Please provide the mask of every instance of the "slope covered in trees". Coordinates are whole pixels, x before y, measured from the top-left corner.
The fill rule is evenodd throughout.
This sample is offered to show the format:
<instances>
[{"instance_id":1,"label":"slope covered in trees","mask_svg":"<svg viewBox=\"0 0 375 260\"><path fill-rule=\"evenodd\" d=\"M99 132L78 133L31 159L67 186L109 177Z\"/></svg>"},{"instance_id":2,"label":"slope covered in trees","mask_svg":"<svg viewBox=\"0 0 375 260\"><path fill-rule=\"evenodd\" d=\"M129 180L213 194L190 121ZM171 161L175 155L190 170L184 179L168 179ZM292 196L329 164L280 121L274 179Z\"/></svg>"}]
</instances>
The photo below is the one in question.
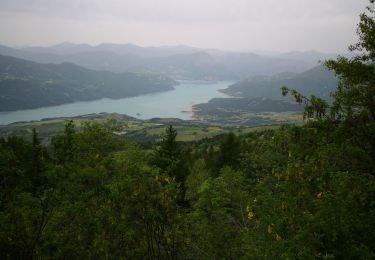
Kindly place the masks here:
<instances>
[{"instance_id":1,"label":"slope covered in trees","mask_svg":"<svg viewBox=\"0 0 375 260\"><path fill-rule=\"evenodd\" d=\"M330 99L330 92L334 91L337 85L338 80L333 73L323 66L321 65L299 74L293 73L282 73L278 75L270 76L258 76L251 78L245 79L234 84L222 92L231 95L241 97L264 97L276 99L280 99L280 86L286 85L298 90L307 95L311 95L312 94L317 95L325 99Z\"/></svg>"},{"instance_id":2,"label":"slope covered in trees","mask_svg":"<svg viewBox=\"0 0 375 260\"><path fill-rule=\"evenodd\" d=\"M117 124L86 124L82 132L77 132L72 122L67 122L64 133L55 137L49 147L39 145L36 131L31 143L16 137L0 138L0 228L0 253L2 258L64 258L191 259L375 259L375 143L374 90L375 76L374 3L362 16L358 31L360 39L352 48L362 53L351 59L342 58L325 63L341 78L331 106L316 96L305 96L295 90L283 87L282 94L291 94L297 101L305 104L306 125L292 126L238 136L228 134L196 143L186 144L176 142L177 132L170 126L156 147L148 148L135 145L112 135Z\"/></svg>"},{"instance_id":3,"label":"slope covered in trees","mask_svg":"<svg viewBox=\"0 0 375 260\"><path fill-rule=\"evenodd\" d=\"M7 111L32 108L55 105L77 101L91 100L103 98L120 98L139 95L148 93L171 90L177 82L167 77L153 74L143 74L125 73L119 74L107 72L92 71L76 65L67 63L59 64L41 64L8 56L0 56L0 111Z\"/></svg>"}]
</instances>

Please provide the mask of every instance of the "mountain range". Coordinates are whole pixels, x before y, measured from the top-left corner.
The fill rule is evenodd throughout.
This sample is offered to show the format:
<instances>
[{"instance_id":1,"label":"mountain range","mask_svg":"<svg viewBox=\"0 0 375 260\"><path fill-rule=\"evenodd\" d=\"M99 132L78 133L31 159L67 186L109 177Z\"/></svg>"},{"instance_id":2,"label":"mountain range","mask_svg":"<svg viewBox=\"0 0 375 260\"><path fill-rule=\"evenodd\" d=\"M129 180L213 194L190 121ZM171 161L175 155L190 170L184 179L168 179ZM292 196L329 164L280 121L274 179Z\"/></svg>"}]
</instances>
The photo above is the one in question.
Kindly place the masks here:
<instances>
[{"instance_id":1,"label":"mountain range","mask_svg":"<svg viewBox=\"0 0 375 260\"><path fill-rule=\"evenodd\" d=\"M329 101L330 99L330 93L336 89L338 80L334 73L330 71L322 65L313 68L302 73L282 73L271 76L256 76L242 80L230 86L226 89L222 90L222 92L232 96L241 97L254 98L263 97L275 99L282 99L280 88L281 86L285 85L290 88L298 90L304 95L315 95Z\"/></svg>"},{"instance_id":2,"label":"mountain range","mask_svg":"<svg viewBox=\"0 0 375 260\"><path fill-rule=\"evenodd\" d=\"M196 48L182 45L178 46L144 47L131 44L119 44L105 43L94 46L86 44L75 44L67 42L47 47L34 47L12 48L0 44L0 54L6 55L41 63L58 63L69 62L93 70L103 70L117 73L128 72L148 72L167 75L175 79L217 80L230 79L238 80L257 75L271 75L284 72L302 72L318 65L318 60L337 57L337 54L328 54L311 51L307 52L293 52L269 56L246 52L235 52Z\"/></svg>"}]
</instances>

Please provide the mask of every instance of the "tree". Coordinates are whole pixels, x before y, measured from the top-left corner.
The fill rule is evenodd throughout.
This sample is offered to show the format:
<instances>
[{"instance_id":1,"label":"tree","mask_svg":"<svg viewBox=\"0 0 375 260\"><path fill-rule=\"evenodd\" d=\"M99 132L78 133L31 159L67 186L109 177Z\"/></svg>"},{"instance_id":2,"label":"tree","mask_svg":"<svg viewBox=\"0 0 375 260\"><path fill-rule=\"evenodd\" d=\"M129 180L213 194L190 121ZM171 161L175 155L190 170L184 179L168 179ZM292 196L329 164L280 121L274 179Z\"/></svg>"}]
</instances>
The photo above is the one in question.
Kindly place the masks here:
<instances>
[{"instance_id":1,"label":"tree","mask_svg":"<svg viewBox=\"0 0 375 260\"><path fill-rule=\"evenodd\" d=\"M178 147L176 142L177 132L173 127L171 124L166 130L163 139L160 144L161 148L159 152L165 156L172 158L174 158L178 156Z\"/></svg>"},{"instance_id":2,"label":"tree","mask_svg":"<svg viewBox=\"0 0 375 260\"><path fill-rule=\"evenodd\" d=\"M156 152L155 164L170 176L176 178L177 182L183 183L185 179L185 175L181 168L181 150L177 142L176 143L177 132L171 124L170 126L166 128L165 133L161 141L158 145Z\"/></svg>"},{"instance_id":3,"label":"tree","mask_svg":"<svg viewBox=\"0 0 375 260\"><path fill-rule=\"evenodd\" d=\"M365 12L360 15L360 21L357 28L357 34L359 38L358 43L349 46L349 51L356 52L353 58L348 58L339 56L337 60L329 60L325 62L325 65L336 73L340 80L337 89L332 95L334 99L333 104L329 106L324 100L313 96L310 99L304 96L296 90L291 90L286 87L282 87L282 94L285 95L289 93L294 96L296 101L300 103L305 103L305 117L320 121L324 121L325 126L337 127L339 124L343 131L350 132L351 137L356 144L366 153L375 158L375 2L371 0Z\"/></svg>"},{"instance_id":4,"label":"tree","mask_svg":"<svg viewBox=\"0 0 375 260\"><path fill-rule=\"evenodd\" d=\"M373 0L367 8L367 12L360 14L360 21L357 28L357 34L359 37L359 42L349 47L349 51L356 51L360 53L351 58L340 57L336 60L330 60L325 63L328 68L334 71L340 77L340 81L337 90L334 94L335 101L332 108L333 115L338 118L349 119L358 116L365 120L375 121L375 5Z\"/></svg>"},{"instance_id":5,"label":"tree","mask_svg":"<svg viewBox=\"0 0 375 260\"><path fill-rule=\"evenodd\" d=\"M201 184L197 187L192 187L197 193L194 197L192 203L192 210L187 216L187 221L189 233L188 245L189 249L188 254L188 258L209 259L239 259L243 253L241 245L241 234L247 229L246 206L250 197L245 183L245 175L241 172L232 170L230 167L223 167L216 178L211 177L203 180L201 175ZM199 162L198 167L202 167ZM195 186L200 183L194 183Z\"/></svg>"},{"instance_id":6,"label":"tree","mask_svg":"<svg viewBox=\"0 0 375 260\"><path fill-rule=\"evenodd\" d=\"M239 164L241 147L241 144L239 140L234 133L228 133L222 139L220 144L220 148L218 156L218 165L219 169L225 166L229 166L233 168L234 169L238 168Z\"/></svg>"},{"instance_id":7,"label":"tree","mask_svg":"<svg viewBox=\"0 0 375 260\"><path fill-rule=\"evenodd\" d=\"M59 164L63 165L64 167L68 166L66 165L73 162L74 156L74 142L75 126L72 120L69 120L65 125L64 133L60 136L56 136L52 141L54 148L55 156Z\"/></svg>"},{"instance_id":8,"label":"tree","mask_svg":"<svg viewBox=\"0 0 375 260\"><path fill-rule=\"evenodd\" d=\"M43 180L42 172L44 169L44 159L46 155L44 148L41 146L39 140L38 135L35 128L33 128L33 132L32 141L30 152L31 158L29 169L33 185L34 190L35 189L42 185L45 180Z\"/></svg>"},{"instance_id":9,"label":"tree","mask_svg":"<svg viewBox=\"0 0 375 260\"><path fill-rule=\"evenodd\" d=\"M296 90L290 90L287 86L280 87L284 96L290 93L298 103L305 103L305 114L306 118L313 118L353 122L361 121L367 123L375 120L375 7L374 0L370 0L370 5L366 8L367 12L360 14L360 21L357 28L357 34L359 38L358 43L349 46L349 50L359 52L352 58L348 58L340 56L335 60L329 60L324 63L327 68L334 71L340 80L337 89L333 94L334 100L333 104L330 106L323 100L315 96L308 98L304 96ZM330 115L326 114L329 109Z\"/></svg>"}]
</instances>

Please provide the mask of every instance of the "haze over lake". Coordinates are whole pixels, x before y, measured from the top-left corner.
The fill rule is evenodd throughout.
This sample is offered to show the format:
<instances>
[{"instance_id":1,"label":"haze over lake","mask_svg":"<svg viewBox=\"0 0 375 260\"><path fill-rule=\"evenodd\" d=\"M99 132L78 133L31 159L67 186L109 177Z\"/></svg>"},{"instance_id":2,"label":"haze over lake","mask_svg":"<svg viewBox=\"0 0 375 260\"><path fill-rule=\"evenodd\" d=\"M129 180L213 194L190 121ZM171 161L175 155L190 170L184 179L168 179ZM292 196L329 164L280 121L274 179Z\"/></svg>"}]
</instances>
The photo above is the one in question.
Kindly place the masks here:
<instances>
[{"instance_id":1,"label":"haze over lake","mask_svg":"<svg viewBox=\"0 0 375 260\"><path fill-rule=\"evenodd\" d=\"M127 98L117 99L109 99L107 98L93 101L83 102L78 102L56 106L45 107L34 109L5 112L0 112L0 124L7 124L20 121L24 121L39 120L44 118L59 117L68 117L101 112L116 113L124 114L141 119L148 119L156 117L167 117L178 118L186 120L191 119L193 115L191 111L192 105L206 102L213 98L220 97L228 97L217 90L226 88L234 82L230 81L219 81L214 83L210 82L186 81L180 81L180 85L176 86L174 90L170 91L150 94Z\"/></svg>"}]
</instances>

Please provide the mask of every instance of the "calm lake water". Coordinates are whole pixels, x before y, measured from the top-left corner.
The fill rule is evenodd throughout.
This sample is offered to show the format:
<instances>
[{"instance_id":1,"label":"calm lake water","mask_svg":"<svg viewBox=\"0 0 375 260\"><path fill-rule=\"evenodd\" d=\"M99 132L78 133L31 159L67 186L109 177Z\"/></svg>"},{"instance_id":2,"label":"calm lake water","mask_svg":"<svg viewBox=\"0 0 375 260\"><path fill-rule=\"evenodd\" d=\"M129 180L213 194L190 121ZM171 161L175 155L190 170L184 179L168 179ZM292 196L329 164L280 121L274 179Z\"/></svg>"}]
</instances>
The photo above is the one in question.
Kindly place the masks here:
<instances>
[{"instance_id":1,"label":"calm lake water","mask_svg":"<svg viewBox=\"0 0 375 260\"><path fill-rule=\"evenodd\" d=\"M67 117L102 112L126 114L141 119L148 119L156 117L170 117L184 119L191 119L192 115L192 105L200 103L204 103L215 97L228 97L217 90L226 88L234 82L226 81L222 81L214 83L185 81L181 81L180 85L176 86L174 90L170 91L150 94L134 97L113 100L108 98L92 101L78 102L56 106L44 107L36 109L22 110L10 112L0 112L0 124L7 124L19 121L24 121L39 120L44 118L59 117Z\"/></svg>"}]
</instances>

